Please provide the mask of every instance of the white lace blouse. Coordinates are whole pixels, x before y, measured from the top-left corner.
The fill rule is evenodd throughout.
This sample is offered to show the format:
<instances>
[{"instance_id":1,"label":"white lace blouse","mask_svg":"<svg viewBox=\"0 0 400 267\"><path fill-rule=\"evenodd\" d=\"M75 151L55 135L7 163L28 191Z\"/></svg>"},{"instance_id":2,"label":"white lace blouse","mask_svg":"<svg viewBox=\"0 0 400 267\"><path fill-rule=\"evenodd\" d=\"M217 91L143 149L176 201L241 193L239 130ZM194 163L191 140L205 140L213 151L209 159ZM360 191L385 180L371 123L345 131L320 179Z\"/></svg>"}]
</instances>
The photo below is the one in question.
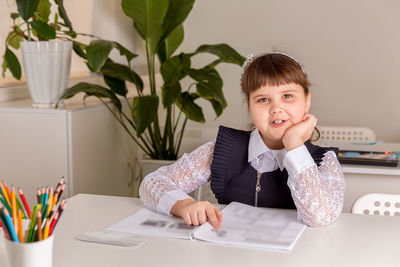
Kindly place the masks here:
<instances>
[{"instance_id":1,"label":"white lace blouse","mask_svg":"<svg viewBox=\"0 0 400 267\"><path fill-rule=\"evenodd\" d=\"M304 145L290 151L280 150L271 150L265 146L256 128L251 134L249 144L249 162L259 172L267 172L285 168L288 172L288 185L297 210L298 220L310 226L322 226L332 223L340 214L342 210L346 183L339 163L333 150L326 152L318 168L307 149ZM139 190L140 198L146 207L169 215L171 207L179 200L190 198L187 194L195 190L210 179L211 172L210 168L213 156L215 140L199 147L189 154L185 154L174 164L163 167L148 175L144 178Z\"/></svg>"}]
</instances>

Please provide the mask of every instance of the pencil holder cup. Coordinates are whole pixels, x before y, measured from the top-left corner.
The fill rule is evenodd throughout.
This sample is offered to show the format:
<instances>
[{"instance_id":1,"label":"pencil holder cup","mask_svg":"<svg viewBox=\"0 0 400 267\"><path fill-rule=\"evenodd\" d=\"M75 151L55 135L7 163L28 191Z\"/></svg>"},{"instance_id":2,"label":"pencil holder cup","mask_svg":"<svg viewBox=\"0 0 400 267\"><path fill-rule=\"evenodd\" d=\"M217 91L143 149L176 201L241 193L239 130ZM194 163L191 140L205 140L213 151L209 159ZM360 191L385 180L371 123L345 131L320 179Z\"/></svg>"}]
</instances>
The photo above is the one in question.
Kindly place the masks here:
<instances>
[{"instance_id":1,"label":"pencil holder cup","mask_svg":"<svg viewBox=\"0 0 400 267\"><path fill-rule=\"evenodd\" d=\"M53 251L54 235L52 235L47 238L43 240L35 242L29 243L19 243L15 242L5 239L5 245L6 247L9 267L52 267L53 257Z\"/></svg>"}]
</instances>

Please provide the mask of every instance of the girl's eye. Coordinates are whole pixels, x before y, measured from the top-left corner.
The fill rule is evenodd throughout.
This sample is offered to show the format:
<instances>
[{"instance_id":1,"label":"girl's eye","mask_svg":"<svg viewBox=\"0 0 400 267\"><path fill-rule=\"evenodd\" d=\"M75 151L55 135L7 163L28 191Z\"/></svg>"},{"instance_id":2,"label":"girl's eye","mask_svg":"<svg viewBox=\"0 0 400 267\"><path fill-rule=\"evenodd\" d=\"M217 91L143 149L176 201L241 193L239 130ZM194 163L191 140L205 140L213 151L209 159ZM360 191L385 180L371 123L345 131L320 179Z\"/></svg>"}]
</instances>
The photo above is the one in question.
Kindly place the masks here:
<instances>
[{"instance_id":1,"label":"girl's eye","mask_svg":"<svg viewBox=\"0 0 400 267\"><path fill-rule=\"evenodd\" d=\"M262 103L266 103L270 101L268 98L261 98L257 100L257 102Z\"/></svg>"},{"instance_id":2,"label":"girl's eye","mask_svg":"<svg viewBox=\"0 0 400 267\"><path fill-rule=\"evenodd\" d=\"M285 94L284 93L283 98L288 99L292 98L293 96L290 94Z\"/></svg>"}]
</instances>

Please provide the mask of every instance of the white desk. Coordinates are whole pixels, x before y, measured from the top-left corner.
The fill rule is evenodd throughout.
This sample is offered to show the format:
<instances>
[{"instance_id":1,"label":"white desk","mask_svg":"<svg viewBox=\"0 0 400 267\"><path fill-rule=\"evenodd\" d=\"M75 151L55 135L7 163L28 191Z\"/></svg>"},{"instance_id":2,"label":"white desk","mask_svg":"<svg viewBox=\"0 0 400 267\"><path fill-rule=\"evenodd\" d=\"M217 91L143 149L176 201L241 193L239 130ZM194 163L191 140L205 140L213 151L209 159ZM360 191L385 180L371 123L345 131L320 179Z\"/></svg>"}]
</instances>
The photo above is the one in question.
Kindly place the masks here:
<instances>
[{"instance_id":1,"label":"white desk","mask_svg":"<svg viewBox=\"0 0 400 267\"><path fill-rule=\"evenodd\" d=\"M343 212L350 212L354 201L363 195L370 193L385 193L400 194L400 167L394 167L373 166L363 165L355 165L341 164L347 184Z\"/></svg>"},{"instance_id":2,"label":"white desk","mask_svg":"<svg viewBox=\"0 0 400 267\"><path fill-rule=\"evenodd\" d=\"M365 267L372 266L399 266L398 248L400 247L400 217L371 216L344 214L332 225L321 228L307 228L303 233L291 253L264 250L224 246L216 244L193 240L179 240L149 237L146 243L136 249L82 242L73 238L86 231L94 231L101 230L138 210L143 207L138 199L81 194L71 198L61 220L57 226L55 233L54 262L54 267L103 267L138 266L205 266L209 267L216 266L258 266L310 266L361 266ZM7 266L3 240L0 240L0 266Z\"/></svg>"}]
</instances>

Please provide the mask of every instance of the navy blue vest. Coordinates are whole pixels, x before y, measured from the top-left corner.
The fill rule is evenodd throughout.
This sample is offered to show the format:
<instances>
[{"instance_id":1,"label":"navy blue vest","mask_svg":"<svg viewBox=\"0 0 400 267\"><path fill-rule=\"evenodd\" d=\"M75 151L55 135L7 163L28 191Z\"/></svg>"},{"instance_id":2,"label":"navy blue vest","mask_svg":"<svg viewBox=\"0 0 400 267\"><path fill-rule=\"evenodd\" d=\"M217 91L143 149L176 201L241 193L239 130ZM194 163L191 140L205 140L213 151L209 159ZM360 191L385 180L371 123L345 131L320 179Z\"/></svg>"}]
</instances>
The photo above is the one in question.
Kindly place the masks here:
<instances>
[{"instance_id":1,"label":"navy blue vest","mask_svg":"<svg viewBox=\"0 0 400 267\"><path fill-rule=\"evenodd\" d=\"M228 127L220 126L215 145L212 164L211 165L211 188L217 199L220 204L228 204L233 201L244 203L250 205L254 205L255 199L255 191L257 176L257 172L248 161L248 145L251 132L233 129ZM278 170L263 173L260 180L261 190L258 194L258 206L262 207L281 208L296 209L293 201L290 190L287 184L288 174L286 168L282 171ZM325 148L313 145L309 142L304 143L318 167L325 153L331 149L336 153L338 152L337 148Z\"/></svg>"}]
</instances>

